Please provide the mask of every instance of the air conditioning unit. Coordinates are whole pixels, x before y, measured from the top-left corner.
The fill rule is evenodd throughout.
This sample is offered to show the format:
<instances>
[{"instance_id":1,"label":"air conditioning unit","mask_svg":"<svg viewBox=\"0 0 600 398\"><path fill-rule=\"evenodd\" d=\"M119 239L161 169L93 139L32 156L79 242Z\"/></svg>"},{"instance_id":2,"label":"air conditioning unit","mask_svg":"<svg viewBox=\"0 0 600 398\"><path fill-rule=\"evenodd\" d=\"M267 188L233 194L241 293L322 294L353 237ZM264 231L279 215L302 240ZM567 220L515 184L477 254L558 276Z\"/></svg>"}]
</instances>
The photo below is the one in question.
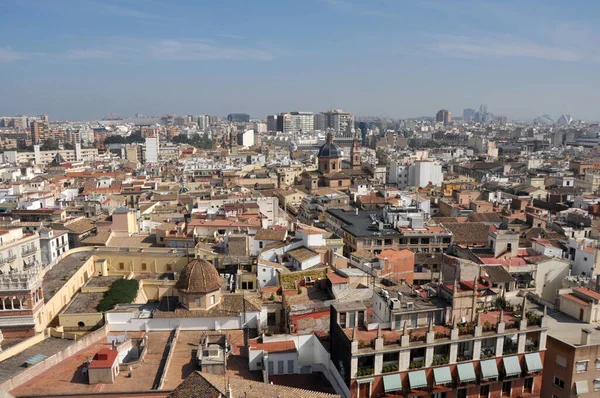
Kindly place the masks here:
<instances>
[{"instance_id":1,"label":"air conditioning unit","mask_svg":"<svg viewBox=\"0 0 600 398\"><path fill-rule=\"evenodd\" d=\"M395 298L391 298L390 301L390 308L394 310L402 308L401 307L401 303L399 299Z\"/></svg>"},{"instance_id":2,"label":"air conditioning unit","mask_svg":"<svg viewBox=\"0 0 600 398\"><path fill-rule=\"evenodd\" d=\"M409 309L413 309L414 307L414 302L407 302L406 304L406 308Z\"/></svg>"}]
</instances>

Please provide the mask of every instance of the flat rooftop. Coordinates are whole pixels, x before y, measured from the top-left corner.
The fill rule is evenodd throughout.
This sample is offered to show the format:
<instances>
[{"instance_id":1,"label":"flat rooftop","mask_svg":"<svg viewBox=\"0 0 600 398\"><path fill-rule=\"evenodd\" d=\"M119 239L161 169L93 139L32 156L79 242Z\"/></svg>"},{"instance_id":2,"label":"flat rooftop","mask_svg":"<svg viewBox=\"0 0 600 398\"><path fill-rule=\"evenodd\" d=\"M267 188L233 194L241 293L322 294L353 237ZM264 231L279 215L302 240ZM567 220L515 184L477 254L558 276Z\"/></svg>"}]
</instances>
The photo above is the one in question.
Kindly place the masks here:
<instances>
[{"instance_id":1,"label":"flat rooftop","mask_svg":"<svg viewBox=\"0 0 600 398\"><path fill-rule=\"evenodd\" d=\"M3 382L17 375L26 369L23 365L28 358L35 356L33 355L41 354L49 357L61 351L71 345L75 343L75 341L50 337L12 357L0 362L0 382Z\"/></svg>"},{"instance_id":2,"label":"flat rooftop","mask_svg":"<svg viewBox=\"0 0 600 398\"><path fill-rule=\"evenodd\" d=\"M117 280L122 279L122 276L93 276L88 282L85 287L109 287Z\"/></svg>"},{"instance_id":3,"label":"flat rooftop","mask_svg":"<svg viewBox=\"0 0 600 398\"><path fill-rule=\"evenodd\" d=\"M382 219L383 211L358 211L358 216L355 210L330 209L326 211L346 224L341 228L354 236L361 237L366 237L377 236L384 237L401 236L400 232L393 228L389 227L384 227L382 231L379 232L378 225L374 225L370 215L374 215L378 221Z\"/></svg>"},{"instance_id":4,"label":"flat rooftop","mask_svg":"<svg viewBox=\"0 0 600 398\"><path fill-rule=\"evenodd\" d=\"M51 269L44 275L43 282L43 292L46 304L65 283L68 280L80 269L87 259L88 259L92 256L93 252L79 252L69 255L61 260Z\"/></svg>"},{"instance_id":5,"label":"flat rooftop","mask_svg":"<svg viewBox=\"0 0 600 398\"><path fill-rule=\"evenodd\" d=\"M548 335L573 346L579 346L581 341L581 329L587 329L591 331L591 339L590 341L592 345L600 345L600 330L597 329L597 324L589 324L580 321L556 310L547 309L548 319Z\"/></svg>"},{"instance_id":6,"label":"flat rooftop","mask_svg":"<svg viewBox=\"0 0 600 398\"><path fill-rule=\"evenodd\" d=\"M65 314L77 314L94 313L98 312L96 308L105 293L95 292L93 293L77 293L74 298L68 306L63 312Z\"/></svg>"}]
</instances>

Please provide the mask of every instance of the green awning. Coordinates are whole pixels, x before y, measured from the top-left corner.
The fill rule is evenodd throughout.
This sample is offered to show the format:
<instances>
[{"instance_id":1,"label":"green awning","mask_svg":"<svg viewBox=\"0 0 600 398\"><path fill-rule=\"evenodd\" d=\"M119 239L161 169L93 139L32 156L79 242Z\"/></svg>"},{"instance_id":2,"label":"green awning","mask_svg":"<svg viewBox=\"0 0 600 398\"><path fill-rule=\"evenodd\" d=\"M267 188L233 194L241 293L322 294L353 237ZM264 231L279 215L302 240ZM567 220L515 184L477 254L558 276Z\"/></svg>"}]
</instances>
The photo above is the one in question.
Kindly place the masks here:
<instances>
[{"instance_id":1,"label":"green awning","mask_svg":"<svg viewBox=\"0 0 600 398\"><path fill-rule=\"evenodd\" d=\"M410 372L408 373L409 377L410 388L413 389L417 389L425 387L429 386L428 385L425 371L424 370L420 370L418 371Z\"/></svg>"},{"instance_id":2,"label":"green awning","mask_svg":"<svg viewBox=\"0 0 600 398\"><path fill-rule=\"evenodd\" d=\"M435 384L438 385L452 383L452 378L451 374L450 369L449 367L443 367L439 368L434 368L434 374Z\"/></svg>"},{"instance_id":3,"label":"green awning","mask_svg":"<svg viewBox=\"0 0 600 398\"><path fill-rule=\"evenodd\" d=\"M588 382L585 380L579 380L581 381L576 381L575 384L576 395L579 395L586 394L589 392L588 387Z\"/></svg>"},{"instance_id":4,"label":"green awning","mask_svg":"<svg viewBox=\"0 0 600 398\"><path fill-rule=\"evenodd\" d=\"M521 368L519 361L518 356L514 356L510 357L505 357L503 360L505 375L509 377L520 375L522 371Z\"/></svg>"},{"instance_id":5,"label":"green awning","mask_svg":"<svg viewBox=\"0 0 600 398\"><path fill-rule=\"evenodd\" d=\"M358 384L371 383L375 381L375 379L373 378L367 378L363 379L360 379L356 380Z\"/></svg>"},{"instance_id":6,"label":"green awning","mask_svg":"<svg viewBox=\"0 0 600 398\"><path fill-rule=\"evenodd\" d=\"M543 365L539 353L531 353L525 355L526 364L528 372L537 372L543 370Z\"/></svg>"},{"instance_id":7,"label":"green awning","mask_svg":"<svg viewBox=\"0 0 600 398\"><path fill-rule=\"evenodd\" d=\"M384 375L383 378L384 387L385 393L402 390L402 384L401 379L399 374L395 374L393 375Z\"/></svg>"},{"instance_id":8,"label":"green awning","mask_svg":"<svg viewBox=\"0 0 600 398\"><path fill-rule=\"evenodd\" d=\"M469 362L470 363L466 363L458 364L457 366L458 370L459 380L462 383L468 383L476 380L476 377L474 368L473 363Z\"/></svg>"},{"instance_id":9,"label":"green awning","mask_svg":"<svg viewBox=\"0 0 600 398\"><path fill-rule=\"evenodd\" d=\"M487 379L493 379L491 378L497 379L499 378L499 374L496 361L495 359L490 359L492 360L485 360L480 362L481 368L481 374L482 378Z\"/></svg>"}]
</instances>

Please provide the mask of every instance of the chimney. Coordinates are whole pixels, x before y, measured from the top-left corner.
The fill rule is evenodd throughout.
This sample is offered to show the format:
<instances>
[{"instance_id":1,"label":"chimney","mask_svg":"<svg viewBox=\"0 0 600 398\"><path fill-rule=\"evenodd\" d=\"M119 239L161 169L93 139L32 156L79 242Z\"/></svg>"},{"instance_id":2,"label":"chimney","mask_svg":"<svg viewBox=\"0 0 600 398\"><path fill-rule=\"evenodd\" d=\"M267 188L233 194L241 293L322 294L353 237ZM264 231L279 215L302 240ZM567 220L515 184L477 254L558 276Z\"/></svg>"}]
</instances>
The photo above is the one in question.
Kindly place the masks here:
<instances>
[{"instance_id":1,"label":"chimney","mask_svg":"<svg viewBox=\"0 0 600 398\"><path fill-rule=\"evenodd\" d=\"M581 345L585 346L590 344L591 340L591 335L592 331L589 329L581 329Z\"/></svg>"},{"instance_id":2,"label":"chimney","mask_svg":"<svg viewBox=\"0 0 600 398\"><path fill-rule=\"evenodd\" d=\"M600 273L598 276L597 274L596 281L596 289L595 287L596 292L600 292Z\"/></svg>"}]
</instances>

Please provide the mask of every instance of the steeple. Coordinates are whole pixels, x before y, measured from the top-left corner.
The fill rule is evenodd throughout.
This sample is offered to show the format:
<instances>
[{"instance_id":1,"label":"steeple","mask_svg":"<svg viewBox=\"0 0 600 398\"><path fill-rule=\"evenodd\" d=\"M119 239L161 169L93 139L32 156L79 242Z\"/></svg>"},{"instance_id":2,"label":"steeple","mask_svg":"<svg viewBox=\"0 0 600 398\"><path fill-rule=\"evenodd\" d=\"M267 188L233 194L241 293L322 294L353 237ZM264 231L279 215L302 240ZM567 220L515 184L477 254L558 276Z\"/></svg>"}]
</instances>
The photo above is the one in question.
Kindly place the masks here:
<instances>
[{"instance_id":1,"label":"steeple","mask_svg":"<svg viewBox=\"0 0 600 398\"><path fill-rule=\"evenodd\" d=\"M353 141L353 144L351 150L351 156L352 168L360 168L361 164L361 158L358 139L355 137Z\"/></svg>"}]
</instances>

